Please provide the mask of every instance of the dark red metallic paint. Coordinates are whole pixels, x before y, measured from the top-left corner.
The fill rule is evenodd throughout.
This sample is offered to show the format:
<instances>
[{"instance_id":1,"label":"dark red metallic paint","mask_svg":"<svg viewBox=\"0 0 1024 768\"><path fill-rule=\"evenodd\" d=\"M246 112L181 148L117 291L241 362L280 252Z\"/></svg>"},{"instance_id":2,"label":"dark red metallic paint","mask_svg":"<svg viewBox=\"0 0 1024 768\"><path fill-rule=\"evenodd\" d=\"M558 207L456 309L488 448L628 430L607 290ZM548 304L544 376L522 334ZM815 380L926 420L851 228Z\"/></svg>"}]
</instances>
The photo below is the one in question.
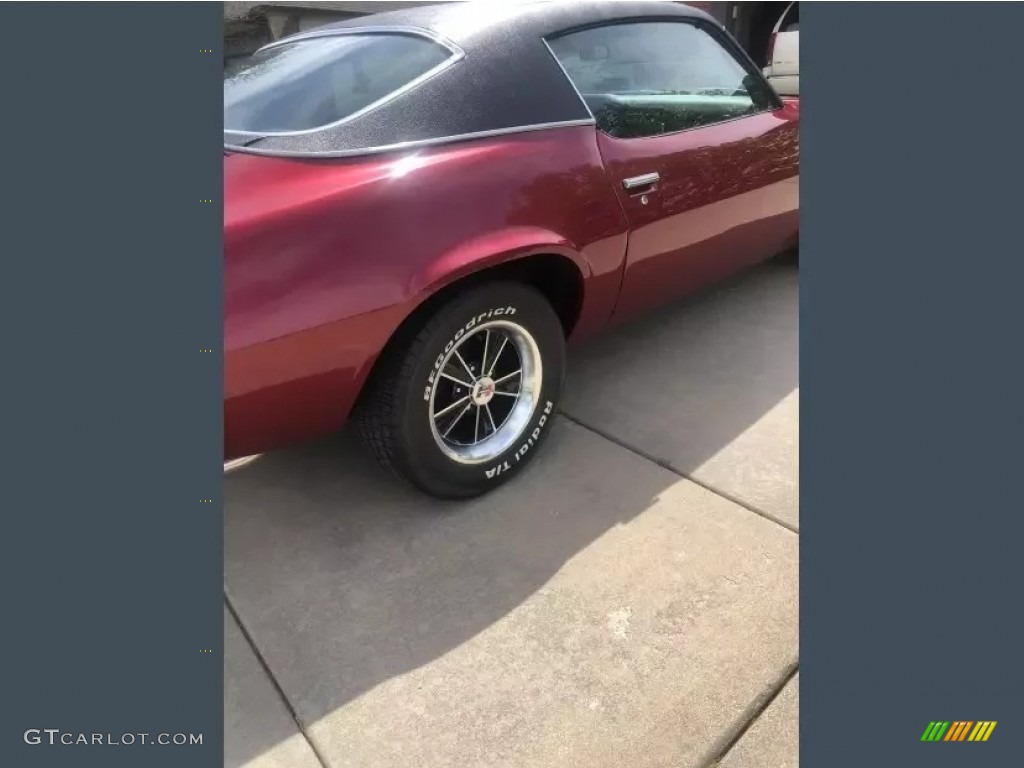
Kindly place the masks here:
<instances>
[{"instance_id":1,"label":"dark red metallic paint","mask_svg":"<svg viewBox=\"0 0 1024 768\"><path fill-rule=\"evenodd\" d=\"M599 133L593 126L565 127L357 159L284 159L236 153L225 157L225 459L250 455L333 432L344 423L379 354L398 327L426 299L460 279L509 261L544 254L567 260L581 276L582 300L571 338L581 338L653 304L673 298L777 252L795 239L798 229L798 111L790 105L777 112L653 139L616 140ZM621 178L657 170L662 178L645 206L622 189Z\"/></svg>"},{"instance_id":2,"label":"dark red metallic paint","mask_svg":"<svg viewBox=\"0 0 1024 768\"><path fill-rule=\"evenodd\" d=\"M787 108L698 129L652 138L622 140L599 134L599 142L610 176L617 180L657 171L661 178L652 190L627 191L619 184L616 188L630 227L626 270L615 318L624 319L657 304L698 289L792 246L799 226L798 125Z\"/></svg>"}]
</instances>

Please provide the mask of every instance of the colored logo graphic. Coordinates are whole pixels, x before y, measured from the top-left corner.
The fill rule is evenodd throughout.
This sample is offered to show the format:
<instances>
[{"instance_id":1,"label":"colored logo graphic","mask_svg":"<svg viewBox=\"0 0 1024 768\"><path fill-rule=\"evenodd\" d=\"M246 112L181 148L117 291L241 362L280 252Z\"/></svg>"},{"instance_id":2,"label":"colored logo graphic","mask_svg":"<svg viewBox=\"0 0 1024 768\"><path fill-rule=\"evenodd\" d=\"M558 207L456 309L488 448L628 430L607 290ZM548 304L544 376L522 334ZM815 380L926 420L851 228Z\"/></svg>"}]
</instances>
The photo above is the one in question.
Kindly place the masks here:
<instances>
[{"instance_id":1,"label":"colored logo graphic","mask_svg":"<svg viewBox=\"0 0 1024 768\"><path fill-rule=\"evenodd\" d=\"M960 742L967 741L976 742L987 741L998 721L931 721L928 725L920 739L922 742L929 741L943 741Z\"/></svg>"}]
</instances>

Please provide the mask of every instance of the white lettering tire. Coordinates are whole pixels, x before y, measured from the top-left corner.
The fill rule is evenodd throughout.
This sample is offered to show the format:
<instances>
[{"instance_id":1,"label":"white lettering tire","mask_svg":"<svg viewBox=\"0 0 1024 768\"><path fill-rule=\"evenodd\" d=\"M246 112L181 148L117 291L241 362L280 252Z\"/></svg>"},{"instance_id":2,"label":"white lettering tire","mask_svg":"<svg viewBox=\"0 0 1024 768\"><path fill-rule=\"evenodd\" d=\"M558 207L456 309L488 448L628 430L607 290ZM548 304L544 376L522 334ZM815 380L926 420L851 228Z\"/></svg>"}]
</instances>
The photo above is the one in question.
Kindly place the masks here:
<instances>
[{"instance_id":1,"label":"white lettering tire","mask_svg":"<svg viewBox=\"0 0 1024 768\"><path fill-rule=\"evenodd\" d=\"M564 384L565 346L563 327L548 301L532 287L513 282L483 284L456 296L387 349L375 369L353 417L361 436L383 465L429 495L442 498L470 498L490 491L519 473L534 458L550 429Z\"/></svg>"}]
</instances>

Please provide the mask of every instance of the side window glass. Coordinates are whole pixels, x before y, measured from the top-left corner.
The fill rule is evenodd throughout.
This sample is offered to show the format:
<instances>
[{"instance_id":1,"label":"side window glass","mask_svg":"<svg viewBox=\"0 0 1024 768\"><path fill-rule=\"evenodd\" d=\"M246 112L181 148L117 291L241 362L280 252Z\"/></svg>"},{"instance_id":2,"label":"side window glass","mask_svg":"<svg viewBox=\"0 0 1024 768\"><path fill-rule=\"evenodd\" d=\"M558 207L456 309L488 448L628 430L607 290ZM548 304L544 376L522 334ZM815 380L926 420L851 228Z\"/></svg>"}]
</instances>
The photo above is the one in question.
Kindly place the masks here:
<instances>
[{"instance_id":1,"label":"side window glass","mask_svg":"<svg viewBox=\"0 0 1024 768\"><path fill-rule=\"evenodd\" d=\"M575 32L547 41L553 54L588 105L602 131L617 138L649 137L709 125L771 108L774 102L755 77L708 32L685 22L644 22L609 25Z\"/></svg>"}]
</instances>

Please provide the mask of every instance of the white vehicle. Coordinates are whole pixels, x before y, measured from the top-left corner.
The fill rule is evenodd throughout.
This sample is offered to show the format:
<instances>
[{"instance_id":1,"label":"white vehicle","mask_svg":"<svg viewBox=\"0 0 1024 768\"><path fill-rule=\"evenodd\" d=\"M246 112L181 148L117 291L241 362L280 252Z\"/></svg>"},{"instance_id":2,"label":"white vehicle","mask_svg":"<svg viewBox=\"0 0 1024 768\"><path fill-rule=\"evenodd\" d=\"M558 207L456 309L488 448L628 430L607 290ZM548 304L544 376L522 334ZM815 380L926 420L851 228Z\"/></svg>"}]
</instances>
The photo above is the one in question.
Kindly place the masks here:
<instances>
[{"instance_id":1,"label":"white vehicle","mask_svg":"<svg viewBox=\"0 0 1024 768\"><path fill-rule=\"evenodd\" d=\"M763 72L766 78L779 94L785 96L799 96L799 2L791 2L775 25L769 41L767 57L768 63Z\"/></svg>"}]
</instances>

